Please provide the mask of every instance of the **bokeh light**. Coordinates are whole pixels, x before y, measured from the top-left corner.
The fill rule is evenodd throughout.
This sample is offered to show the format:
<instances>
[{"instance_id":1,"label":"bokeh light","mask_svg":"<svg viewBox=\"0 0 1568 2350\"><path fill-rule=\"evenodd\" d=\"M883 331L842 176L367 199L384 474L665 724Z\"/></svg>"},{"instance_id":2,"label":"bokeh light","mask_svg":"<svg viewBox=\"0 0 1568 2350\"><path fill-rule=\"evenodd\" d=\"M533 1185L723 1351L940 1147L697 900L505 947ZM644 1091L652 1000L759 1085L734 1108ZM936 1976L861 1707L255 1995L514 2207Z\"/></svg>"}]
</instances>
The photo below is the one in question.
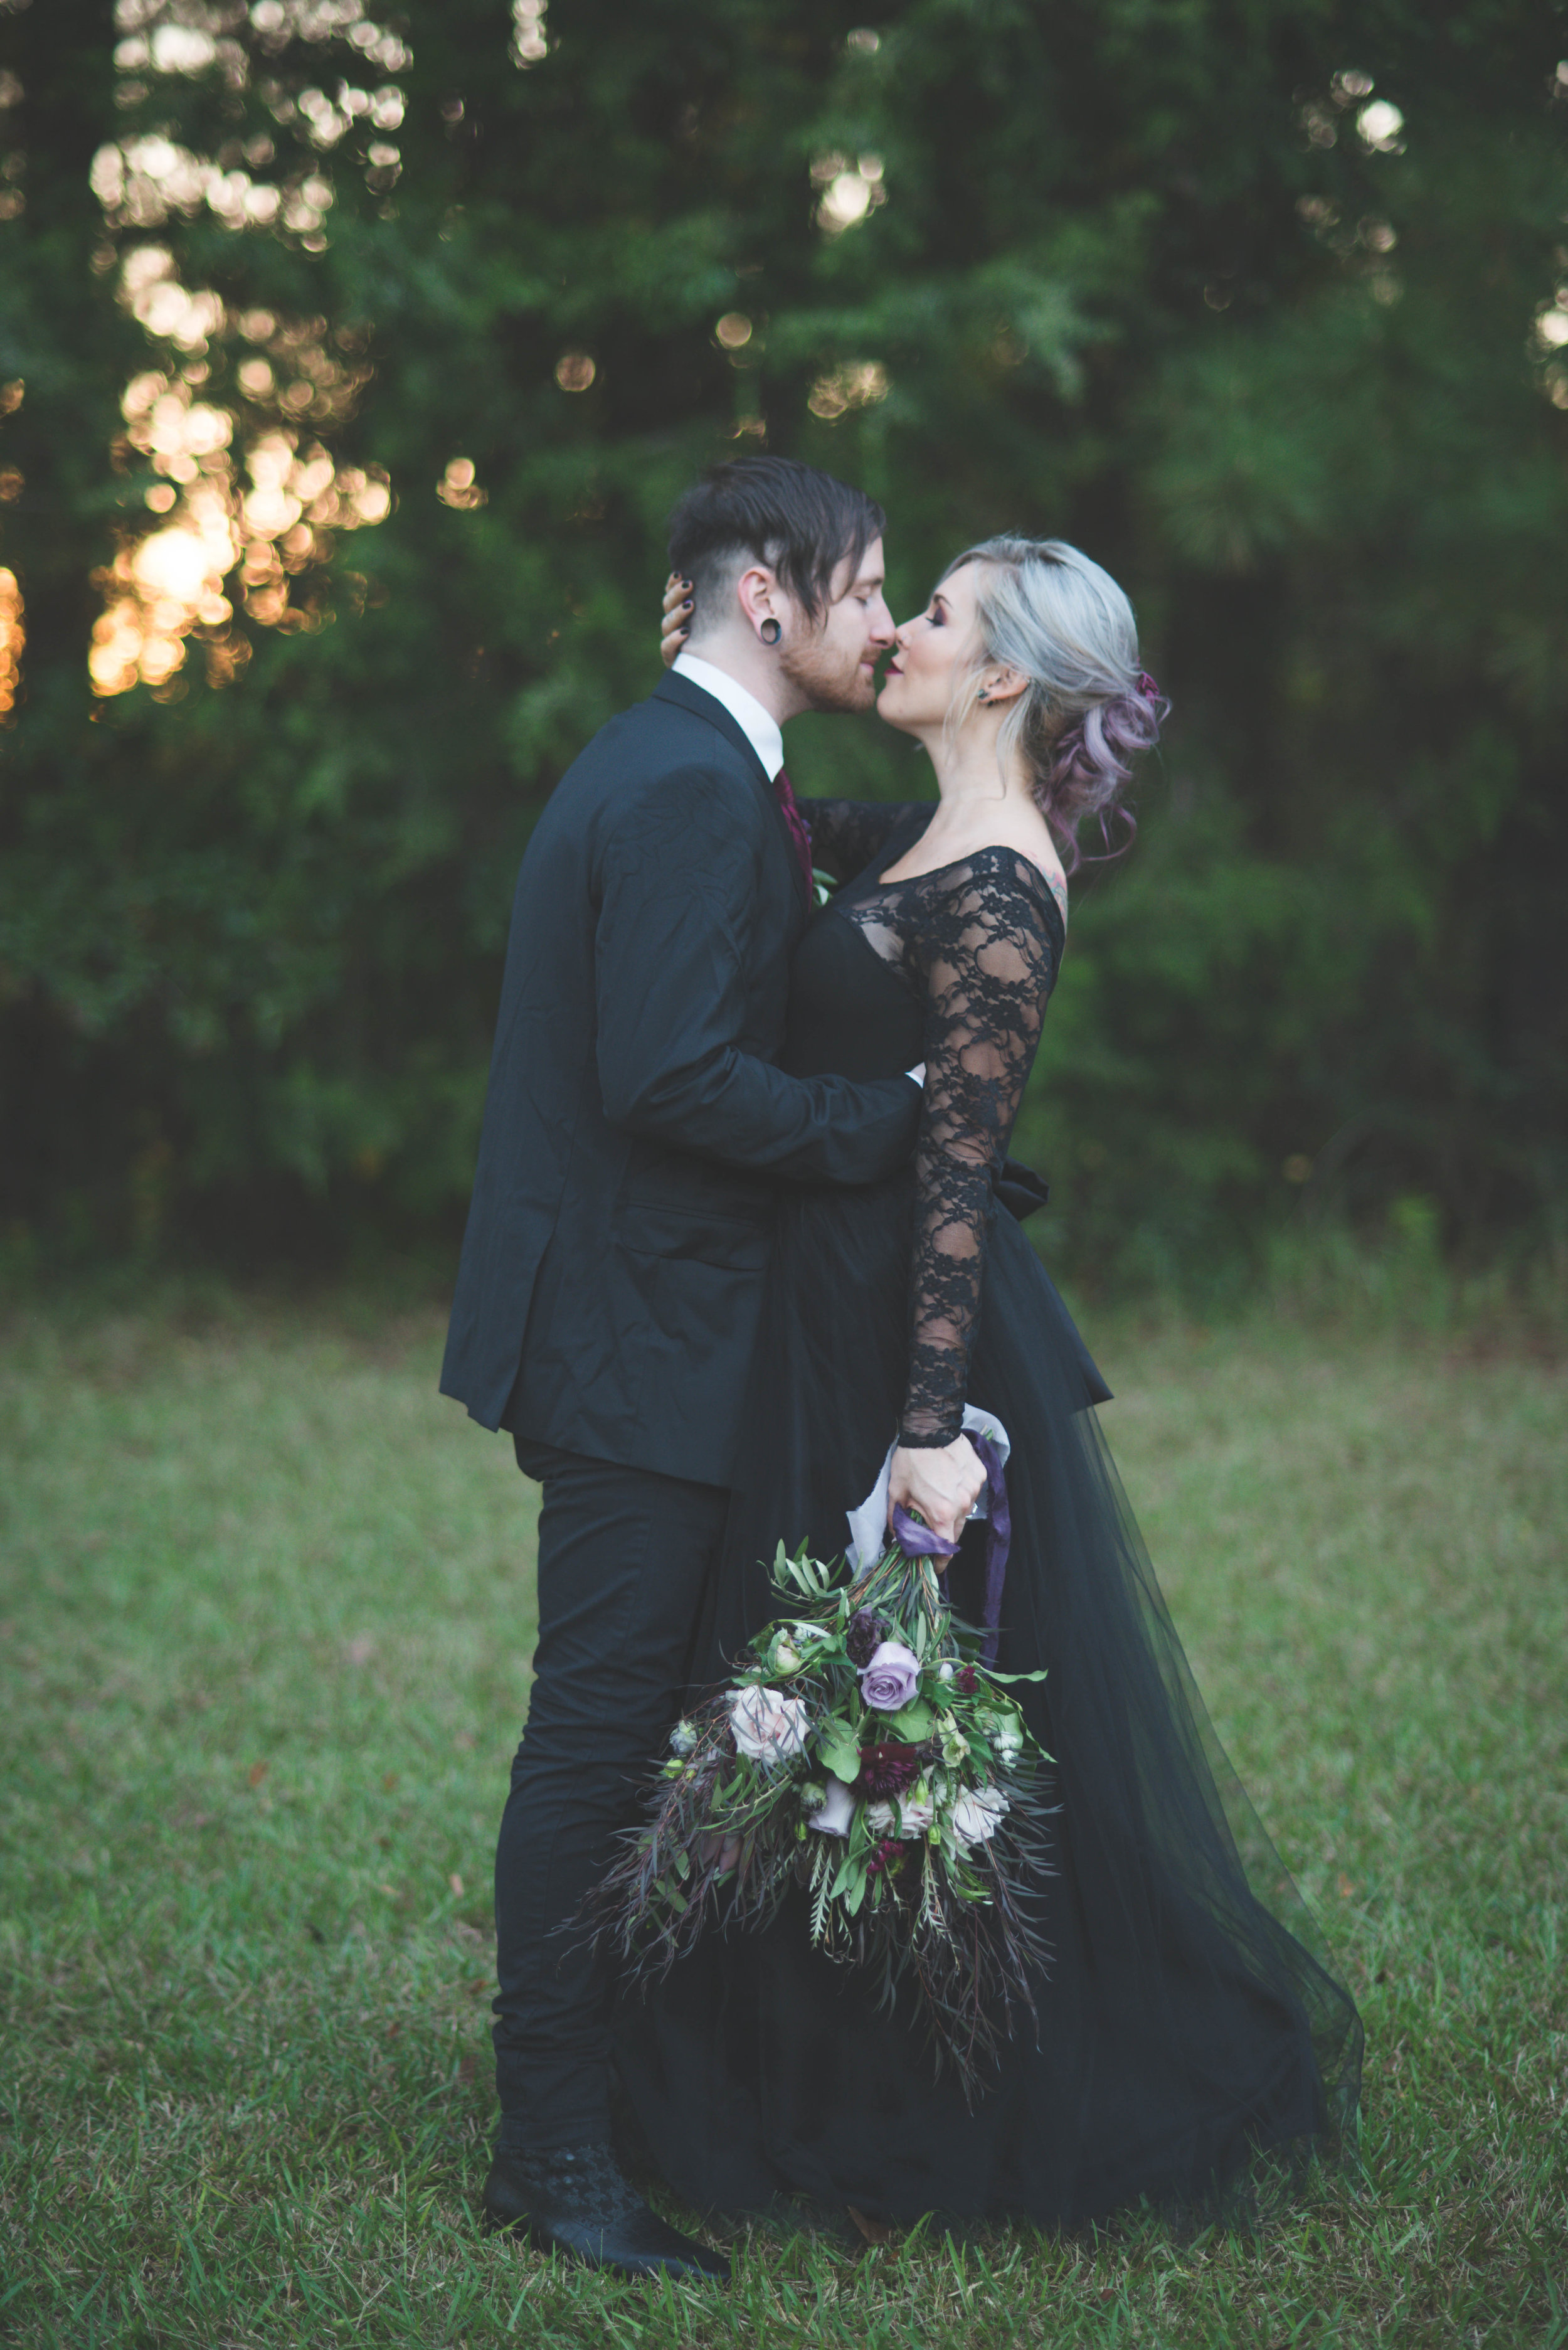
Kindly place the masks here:
<instances>
[{"instance_id":1,"label":"bokeh light","mask_svg":"<svg viewBox=\"0 0 1568 2350\"><path fill-rule=\"evenodd\" d=\"M325 572L337 536L383 520L392 505L389 480L373 469L340 467L318 435L351 414L369 373L362 339L316 317L286 317L259 307L233 312L216 291L182 285L172 252L151 234L171 219L211 213L231 233L259 232L320 252L336 191L321 163L263 177L277 159L273 138L260 133L214 163L158 129L101 146L89 173L109 232L121 243L117 296L163 355L124 391L124 457L143 459L156 477L141 490L150 527L126 530L112 563L98 576L105 598L88 663L94 691L110 697L139 684L171 689L192 640L202 645L211 681L226 683L251 656L245 623L282 629L320 627L329 616ZM234 89L249 83L253 60L234 32L230 0L116 0L120 100L140 104L153 77L219 75ZM389 135L402 122L406 101L400 87L339 78L333 92L259 85L267 109L324 155L351 133L371 191L389 191L402 169ZM263 55L296 41L345 40L372 71L394 75L412 61L401 36L366 16L362 0L256 0L249 19Z\"/></svg>"},{"instance_id":2,"label":"bokeh light","mask_svg":"<svg viewBox=\"0 0 1568 2350\"><path fill-rule=\"evenodd\" d=\"M1365 145L1373 152L1396 153L1401 151L1403 143L1400 135L1404 127L1404 117L1400 109L1386 100L1375 99L1361 108L1356 117L1356 127Z\"/></svg>"},{"instance_id":3,"label":"bokeh light","mask_svg":"<svg viewBox=\"0 0 1568 2350\"><path fill-rule=\"evenodd\" d=\"M233 460L234 420L226 411L198 398L182 376L154 369L132 380L123 397L127 443L165 478L149 488L146 503L167 522L141 537L128 536L99 581L107 600L93 632L88 668L94 691L109 698L140 683L165 688L185 662L187 640L195 635L204 647L210 681L225 684L250 658L249 639L234 625L238 613L264 627L314 628L322 624L321 603L296 601L292 583L308 567L327 561L337 535L380 522L390 510L391 491L384 473L338 465L323 445L281 421L252 438L240 469ZM269 314L251 314L248 324L282 331Z\"/></svg>"},{"instance_id":4,"label":"bokeh light","mask_svg":"<svg viewBox=\"0 0 1568 2350\"><path fill-rule=\"evenodd\" d=\"M878 361L850 362L820 378L814 386L807 403L812 413L824 421L836 421L846 413L880 402L887 397L891 384L887 369Z\"/></svg>"},{"instance_id":5,"label":"bokeh light","mask_svg":"<svg viewBox=\"0 0 1568 2350\"><path fill-rule=\"evenodd\" d=\"M25 646L24 604L16 575L8 568L0 567L0 725L12 723L20 689L22 658Z\"/></svg>"},{"instance_id":6,"label":"bokeh light","mask_svg":"<svg viewBox=\"0 0 1568 2350\"><path fill-rule=\"evenodd\" d=\"M513 0L513 32L510 53L513 63L524 70L541 62L548 54L549 43L546 32L546 0Z\"/></svg>"},{"instance_id":7,"label":"bokeh light","mask_svg":"<svg viewBox=\"0 0 1568 2350\"><path fill-rule=\"evenodd\" d=\"M336 187L322 161L265 176L278 160L273 137L255 133L216 163L158 128L99 148L89 182L120 251L117 296L161 352L159 360L125 388L123 457L142 459L156 476L140 493L151 527L126 530L111 565L97 576L105 598L88 664L95 692L112 696L140 683L170 689L193 639L203 647L209 681L224 684L251 657L244 622L280 629L320 627L329 617L325 570L337 536L385 519L393 497L384 472L339 465L319 436L351 415L370 371L361 338L317 317L288 317L258 307L234 312L216 291L182 285L171 251L151 234L171 219L210 214L234 234L264 232L314 253L325 250ZM402 172L400 152L389 137L404 120L405 95L390 77L410 65L413 54L400 34L367 16L362 0L257 0L248 12L254 47L265 58L294 42L347 41L366 74L296 93L263 79L256 91L273 118L324 157L347 139L372 193L388 193ZM118 102L140 105L158 78L218 76L234 91L251 83L253 56L234 33L234 0L116 0Z\"/></svg>"},{"instance_id":8,"label":"bokeh light","mask_svg":"<svg viewBox=\"0 0 1568 2350\"><path fill-rule=\"evenodd\" d=\"M488 492L477 484L475 464L465 457L455 457L448 461L437 487L437 494L443 504L457 511L472 511L487 503Z\"/></svg>"},{"instance_id":9,"label":"bokeh light","mask_svg":"<svg viewBox=\"0 0 1568 2350\"><path fill-rule=\"evenodd\" d=\"M880 154L865 153L856 161L835 151L815 157L811 165L811 182L820 192L815 218L828 236L836 236L863 219L886 200L885 166Z\"/></svg>"}]
</instances>

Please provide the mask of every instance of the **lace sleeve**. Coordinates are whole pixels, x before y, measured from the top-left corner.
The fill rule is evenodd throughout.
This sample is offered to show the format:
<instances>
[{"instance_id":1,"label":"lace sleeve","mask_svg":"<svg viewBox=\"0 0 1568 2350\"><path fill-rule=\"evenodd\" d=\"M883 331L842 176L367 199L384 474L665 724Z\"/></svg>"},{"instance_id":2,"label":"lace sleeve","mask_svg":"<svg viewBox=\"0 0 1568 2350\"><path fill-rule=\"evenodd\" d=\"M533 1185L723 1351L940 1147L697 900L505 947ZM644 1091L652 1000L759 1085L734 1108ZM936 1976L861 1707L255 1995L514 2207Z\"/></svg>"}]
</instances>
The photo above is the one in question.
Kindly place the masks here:
<instances>
[{"instance_id":1,"label":"lace sleeve","mask_svg":"<svg viewBox=\"0 0 1568 2350\"><path fill-rule=\"evenodd\" d=\"M1026 859L1009 850L993 850L937 878L940 888L922 906L919 934L928 996L925 1101L916 1157L918 1210L911 1277L910 1376L898 1440L914 1448L945 1445L961 1432L970 1353L978 1312L990 1220L993 1211L992 1176L1002 1159L1034 1053L1056 967L1061 931L1044 879Z\"/></svg>"},{"instance_id":2,"label":"lace sleeve","mask_svg":"<svg viewBox=\"0 0 1568 2350\"><path fill-rule=\"evenodd\" d=\"M909 804L804 798L799 803L811 836L813 862L842 883L858 876L886 844L897 824L909 813Z\"/></svg>"}]
</instances>

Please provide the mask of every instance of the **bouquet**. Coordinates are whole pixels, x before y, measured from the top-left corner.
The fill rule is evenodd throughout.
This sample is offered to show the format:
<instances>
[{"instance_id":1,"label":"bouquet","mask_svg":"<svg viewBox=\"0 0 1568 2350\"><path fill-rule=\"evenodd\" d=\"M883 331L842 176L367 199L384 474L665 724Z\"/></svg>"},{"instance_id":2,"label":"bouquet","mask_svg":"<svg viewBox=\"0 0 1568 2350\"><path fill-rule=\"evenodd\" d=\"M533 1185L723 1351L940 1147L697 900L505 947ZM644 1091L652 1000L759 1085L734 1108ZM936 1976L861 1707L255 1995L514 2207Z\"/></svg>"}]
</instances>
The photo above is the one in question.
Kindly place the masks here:
<instances>
[{"instance_id":1,"label":"bouquet","mask_svg":"<svg viewBox=\"0 0 1568 2350\"><path fill-rule=\"evenodd\" d=\"M594 1903L599 1930L615 1939L633 1976L662 1973L694 1944L710 1919L754 1929L773 1921L792 1887L803 1890L810 1940L831 1958L876 1970L884 2004L910 1979L940 2060L952 2061L970 2101L1021 2009L1034 2014L1031 1981L1048 1958L1037 1924L1040 1884L1046 1874L1043 1753L1004 1684L1045 1676L1000 1674L990 1661L996 1633L975 1630L952 1617L940 1575L954 1548L897 1510L893 1541L867 1570L777 1552L772 1578L787 1609L753 1640L732 1679L672 1733L670 1752L650 1791L645 1825L632 1831ZM1005 1504L993 1513L1005 1543Z\"/></svg>"}]
</instances>

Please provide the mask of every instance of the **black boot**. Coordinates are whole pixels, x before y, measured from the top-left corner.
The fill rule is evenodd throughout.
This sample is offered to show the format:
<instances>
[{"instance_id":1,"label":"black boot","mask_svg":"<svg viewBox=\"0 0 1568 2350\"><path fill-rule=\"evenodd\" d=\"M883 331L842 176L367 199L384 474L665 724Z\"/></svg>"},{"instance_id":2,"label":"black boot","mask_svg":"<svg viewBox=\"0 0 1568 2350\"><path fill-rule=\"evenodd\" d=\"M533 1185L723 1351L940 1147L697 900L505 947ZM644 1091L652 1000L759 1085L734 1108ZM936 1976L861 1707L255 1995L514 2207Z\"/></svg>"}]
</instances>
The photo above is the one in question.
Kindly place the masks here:
<instances>
[{"instance_id":1,"label":"black boot","mask_svg":"<svg viewBox=\"0 0 1568 2350\"><path fill-rule=\"evenodd\" d=\"M542 2250L558 2249L586 2262L630 2276L667 2272L686 2279L731 2280L731 2262L665 2224L626 2179L607 2142L571 2148L524 2154L498 2149L483 2190L483 2208L486 2230L523 2231Z\"/></svg>"}]
</instances>

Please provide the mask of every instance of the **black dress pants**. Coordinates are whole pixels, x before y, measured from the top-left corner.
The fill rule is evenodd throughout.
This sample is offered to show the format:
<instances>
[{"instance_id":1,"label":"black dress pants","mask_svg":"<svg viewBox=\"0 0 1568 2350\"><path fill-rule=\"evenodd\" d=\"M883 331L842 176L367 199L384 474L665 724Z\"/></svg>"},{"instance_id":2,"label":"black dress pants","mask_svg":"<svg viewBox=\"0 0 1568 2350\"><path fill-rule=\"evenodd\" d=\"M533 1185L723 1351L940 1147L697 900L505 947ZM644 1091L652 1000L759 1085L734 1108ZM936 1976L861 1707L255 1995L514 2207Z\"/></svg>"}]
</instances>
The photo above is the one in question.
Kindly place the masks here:
<instances>
[{"instance_id":1,"label":"black dress pants","mask_svg":"<svg viewBox=\"0 0 1568 2350\"><path fill-rule=\"evenodd\" d=\"M520 2152L555 2149L608 2137L609 2014L614 1991L612 1954L587 1949L576 1912L611 1859L616 1833L637 1816L637 1791L663 1748L688 1684L706 1588L717 1557L729 1497L723 1490L569 1453L516 1437L519 1467L543 1483L538 1549L539 1635L530 1706L500 1830L495 1880L498 1982L493 2031L503 2147Z\"/></svg>"}]
</instances>

